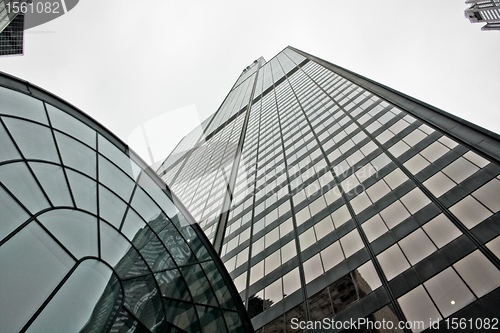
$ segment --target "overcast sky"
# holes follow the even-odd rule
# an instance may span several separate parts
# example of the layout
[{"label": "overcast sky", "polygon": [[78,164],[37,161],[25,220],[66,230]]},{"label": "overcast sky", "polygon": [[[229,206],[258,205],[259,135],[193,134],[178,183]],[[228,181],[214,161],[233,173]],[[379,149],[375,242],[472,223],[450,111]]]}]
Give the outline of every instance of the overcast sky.
[{"label": "overcast sky", "polygon": [[149,136],[150,145],[158,147],[153,150],[155,160],[163,158],[192,127],[216,111],[243,69],[261,55],[268,61],[288,44],[353,71],[498,133],[500,129],[500,65],[497,58],[500,53],[500,31],[480,31],[482,24],[472,24],[464,16],[465,0],[426,0],[412,1],[390,0],[234,1],[155,1],[81,0],[74,9],[61,17],[25,32],[25,56],[0,58],[0,70],[29,81],[61,97],[87,113],[134,147],[141,125],[148,133],[152,130],[162,135]]}]

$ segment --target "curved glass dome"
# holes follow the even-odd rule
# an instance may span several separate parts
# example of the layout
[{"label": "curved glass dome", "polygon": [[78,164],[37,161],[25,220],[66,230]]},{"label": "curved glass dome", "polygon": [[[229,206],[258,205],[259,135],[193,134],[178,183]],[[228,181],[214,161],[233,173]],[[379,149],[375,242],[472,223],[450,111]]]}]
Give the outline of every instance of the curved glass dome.
[{"label": "curved glass dome", "polygon": [[37,87],[5,74],[0,74],[0,223],[0,332],[230,332],[253,331],[244,307],[225,269],[203,233],[188,213],[154,172],[124,144],[94,120],[62,100]]}]

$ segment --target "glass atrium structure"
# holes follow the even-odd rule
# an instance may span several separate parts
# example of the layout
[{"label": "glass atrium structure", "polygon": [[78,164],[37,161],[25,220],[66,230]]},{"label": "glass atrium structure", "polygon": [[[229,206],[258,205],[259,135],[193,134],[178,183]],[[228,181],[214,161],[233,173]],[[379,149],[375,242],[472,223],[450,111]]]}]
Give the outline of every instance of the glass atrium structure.
[{"label": "glass atrium structure", "polygon": [[[446,331],[449,318],[491,319],[500,317],[500,136],[378,83],[294,48],[288,47],[269,61],[260,58],[243,71],[217,112],[184,138],[157,171],[197,220],[222,258],[245,304],[257,333],[301,332],[290,324],[292,319],[313,321],[331,317],[336,321],[365,318],[393,323],[393,332],[419,332],[429,328],[430,320],[437,321],[441,331]],[[418,328],[398,328],[398,321],[423,322]],[[379,332],[363,326],[362,332]]]},{"label": "glass atrium structure", "polygon": [[214,332],[253,332],[252,326],[231,279],[210,243],[191,216],[155,173],[123,143],[94,120],[61,99],[25,81],[0,72],[0,332]]}]

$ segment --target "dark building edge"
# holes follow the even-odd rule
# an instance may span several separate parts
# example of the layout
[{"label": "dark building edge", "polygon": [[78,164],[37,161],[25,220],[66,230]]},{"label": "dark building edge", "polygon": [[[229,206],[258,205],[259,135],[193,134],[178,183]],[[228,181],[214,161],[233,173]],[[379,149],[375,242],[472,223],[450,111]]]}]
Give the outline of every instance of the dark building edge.
[{"label": "dark building edge", "polygon": [[234,284],[221,259],[200,227],[195,221],[193,217],[187,209],[178,198],[174,195],[155,171],[151,169],[145,161],[125,144],[122,140],[97,121],[85,113],[63,99],[27,81],[18,78],[12,75],[0,71],[0,86],[20,92],[43,101],[56,107],[76,118],[86,124],[112,143],[141,167],[159,186],[167,195],[172,200],[174,204],[189,222],[207,251],[211,256],[214,263],[219,270],[226,285],[233,299],[237,310],[241,317],[245,332],[254,332],[249,316],[243,304]]},{"label": "dark building edge", "polygon": [[466,146],[473,147],[477,150],[485,157],[492,159],[500,165],[500,135],[479,126],[403,93],[339,66],[295,48],[291,46],[287,46],[291,49],[307,58],[315,61],[319,64],[337,73],[386,100],[408,112],[419,119],[445,133]]}]

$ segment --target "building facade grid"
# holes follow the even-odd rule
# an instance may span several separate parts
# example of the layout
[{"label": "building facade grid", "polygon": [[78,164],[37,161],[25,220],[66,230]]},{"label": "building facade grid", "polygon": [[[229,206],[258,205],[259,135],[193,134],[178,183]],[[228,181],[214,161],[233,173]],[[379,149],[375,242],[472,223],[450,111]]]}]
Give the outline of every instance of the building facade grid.
[{"label": "building facade grid", "polygon": [[[289,324],[292,317],[307,320],[362,318],[415,321],[424,320],[428,329],[430,319],[439,320],[479,308],[489,308],[484,315],[499,316],[491,307],[500,286],[498,222],[500,185],[498,156],[475,147],[485,142],[444,132],[434,123],[423,118],[415,108],[405,109],[403,103],[394,103],[378,94],[380,89],[390,95],[389,90],[379,86],[379,90],[364,88],[335,67],[326,65],[312,56],[289,47],[258,69],[255,92],[240,117],[247,113],[248,121],[245,130],[240,132],[242,143],[234,183],[221,185],[217,190],[227,189],[232,200],[226,222],[216,218],[217,214],[198,221],[212,241],[224,225],[220,254],[251,316],[255,329],[265,332],[294,331]],[[191,199],[198,217],[205,210],[198,205],[205,200],[194,195]],[[214,213],[223,206],[216,203]],[[192,166],[196,164],[188,159],[186,165]]]}]

